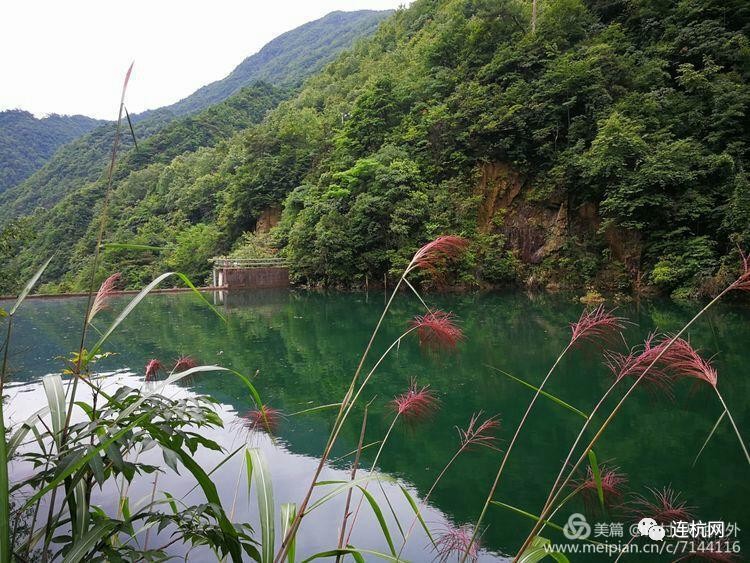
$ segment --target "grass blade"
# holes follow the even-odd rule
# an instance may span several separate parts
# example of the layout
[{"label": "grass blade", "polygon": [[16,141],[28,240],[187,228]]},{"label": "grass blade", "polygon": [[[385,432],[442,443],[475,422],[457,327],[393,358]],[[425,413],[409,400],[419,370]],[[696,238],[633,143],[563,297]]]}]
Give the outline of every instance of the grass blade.
[{"label": "grass blade", "polygon": [[61,433],[65,423],[66,411],[65,394],[61,376],[57,374],[52,374],[44,377],[42,383],[47,398],[49,411],[51,416],[51,422],[53,435],[52,437],[59,452],[61,448]]},{"label": "grass blade", "polygon": [[370,505],[378,521],[391,553],[395,558],[396,552],[386,521],[378,504],[374,497],[363,487],[358,487],[361,491]]},{"label": "grass blade", "polygon": [[403,493],[415,514],[422,527],[430,540],[433,546],[433,548],[437,549],[437,546],[433,537],[421,513],[415,500],[408,491],[403,485],[399,485]]},{"label": "grass blade", "polygon": [[483,364],[488,368],[498,372],[521,384],[530,389],[549,399],[555,403],[573,412],[584,419],[589,419],[587,414],[545,390],[541,390],[532,384],[505,371],[490,365]]},{"label": "grass blade", "polygon": [[105,520],[93,528],[80,540],[74,543],[70,550],[64,558],[63,563],[77,563],[83,560],[90,551],[105,537],[111,534],[118,523],[112,520]]},{"label": "grass blade", "polygon": [[559,563],[569,563],[568,557],[561,553],[551,551],[549,547],[551,543],[548,539],[538,536],[532,540],[530,545],[518,559],[518,563],[536,563],[549,556],[556,560]]},{"label": "grass blade", "polygon": [[49,412],[49,407],[43,407],[26,419],[15,432],[10,439],[8,443],[8,457],[11,458],[14,454],[16,450],[21,444],[28,433],[30,431],[35,427],[39,418]]},{"label": "grass blade", "polygon": [[[282,537],[286,537],[287,534],[297,514],[297,508],[295,503],[285,503],[281,505],[281,509]],[[295,563],[296,539],[294,536],[290,539],[290,543],[287,555],[287,559],[288,563]]]},{"label": "grass blade", "polygon": [[598,464],[596,455],[593,449],[588,450],[588,457],[590,466],[592,471],[592,475],[596,485],[598,498],[600,502],[602,509],[604,509],[604,495],[600,469]]},{"label": "grass blade", "polygon": [[129,315],[132,311],[153,289],[170,276],[177,276],[198,295],[201,300],[213,310],[216,315],[224,321],[227,321],[222,314],[212,305],[205,298],[185,275],[178,272],[168,272],[159,276],[145,287],[134,297],[117,317],[106,331],[105,331],[87,356],[92,357],[99,352],[101,348],[106,341],[116,329]]},{"label": "grass blade", "polygon": [[301,563],[307,563],[310,561],[321,558],[335,557],[345,555],[352,555],[358,563],[364,561],[361,554],[363,553],[374,556],[387,561],[398,562],[403,563],[403,560],[387,554],[373,550],[350,547],[335,549],[315,554],[306,559]]},{"label": "grass blade", "polygon": [[[317,482],[315,486],[322,486],[334,484],[340,484],[337,488],[325,495],[309,506],[304,515],[306,515],[319,506],[330,500],[336,496],[344,492],[365,482],[371,481],[374,479],[368,475],[359,479],[348,481],[331,481]],[[376,479],[387,482],[394,482],[395,478],[383,475],[381,475]]]},{"label": "grass blade", "polygon": [[264,456],[259,448],[253,448],[247,451],[247,462],[253,467],[247,471],[252,474],[253,484],[255,485],[260,517],[261,533],[261,557],[262,563],[273,563],[275,548],[275,520],[272,483]]},{"label": "grass blade", "polygon": [[39,279],[53,258],[49,257],[46,261],[37,271],[34,275],[28,282],[17,298],[17,299],[13,306],[9,312],[9,316],[13,316]]},{"label": "grass blade", "polygon": [[[498,501],[493,501],[490,503],[503,508],[504,508],[535,521],[540,521],[538,516],[508,504]],[[563,532],[563,527],[550,521],[546,521],[545,525],[551,528]]]}]

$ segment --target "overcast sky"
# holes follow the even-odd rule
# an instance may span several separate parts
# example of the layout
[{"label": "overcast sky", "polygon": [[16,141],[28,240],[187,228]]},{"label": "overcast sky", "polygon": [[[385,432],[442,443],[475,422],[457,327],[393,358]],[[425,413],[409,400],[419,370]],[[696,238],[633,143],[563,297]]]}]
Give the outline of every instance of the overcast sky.
[{"label": "overcast sky", "polygon": [[386,9],[409,3],[405,0],[130,0],[124,2],[106,0],[4,0],[0,15],[0,109],[22,108],[39,116],[47,113],[82,114],[105,119],[115,119],[122,80],[129,63],[135,61],[126,104],[130,112],[139,112],[175,102],[207,83],[224,77],[246,57],[256,52],[266,43],[280,34],[335,10]]}]

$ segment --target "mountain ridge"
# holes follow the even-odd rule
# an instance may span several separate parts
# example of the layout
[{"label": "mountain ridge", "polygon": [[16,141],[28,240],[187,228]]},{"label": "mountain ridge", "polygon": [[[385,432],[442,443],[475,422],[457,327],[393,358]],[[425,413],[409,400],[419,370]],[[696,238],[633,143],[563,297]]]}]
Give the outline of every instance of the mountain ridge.
[{"label": "mountain ridge", "polygon": [[[333,12],[282,34],[269,42],[256,53],[246,58],[226,77],[203,87],[175,104],[131,115],[138,140],[144,140],[158,132],[175,119],[190,115],[226,99],[241,89],[259,80],[273,83],[287,88],[298,84],[358,38],[373,32],[377,26],[391,11],[360,10],[349,12]],[[37,206],[47,207],[83,182],[93,182],[103,174],[114,133],[111,121],[104,124],[60,147],[45,164],[23,181],[0,191],[0,220],[8,220],[31,212]],[[133,148],[129,135],[122,135],[123,151]]]},{"label": "mountain ridge", "polygon": [[69,115],[49,114],[39,119],[29,112],[22,109],[10,109],[0,112],[0,192],[24,180],[52,156],[58,147],[86,133],[105,121],[83,115]]}]

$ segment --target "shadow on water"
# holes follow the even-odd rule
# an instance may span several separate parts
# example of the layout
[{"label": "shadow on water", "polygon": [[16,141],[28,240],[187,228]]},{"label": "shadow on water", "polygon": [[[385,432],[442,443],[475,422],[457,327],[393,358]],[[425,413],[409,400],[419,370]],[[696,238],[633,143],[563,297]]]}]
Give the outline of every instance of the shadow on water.
[{"label": "shadow on water", "polygon": [[[138,374],[153,356],[167,363],[186,353],[206,364],[220,364],[257,377],[256,383],[266,403],[287,413],[337,401],[342,396],[383,305],[383,294],[301,292],[282,289],[214,295],[227,315],[226,325],[191,294],[154,295],[146,299],[108,344],[117,354],[101,363],[100,370],[129,369]],[[582,306],[564,295],[491,294],[429,295],[430,303],[457,314],[467,338],[453,354],[425,354],[414,339],[405,341],[384,363],[363,398],[376,398],[368,426],[367,442],[381,438],[393,417],[386,402],[406,388],[411,378],[428,385],[441,397],[441,408],[428,422],[408,427],[399,425],[380,462],[380,469],[411,483],[422,496],[457,446],[456,426],[465,426],[472,413],[498,414],[502,421],[501,439],[508,440],[532,393],[486,366],[495,366],[537,384],[568,340],[568,323],[579,316]],[[709,388],[682,382],[670,398],[640,390],[615,421],[598,448],[599,461],[618,466],[628,477],[630,490],[639,493],[669,485],[681,492],[700,518],[738,522],[741,529],[750,529],[749,490],[746,464],[729,425],[722,425],[695,468],[691,462],[721,411]],[[580,425],[580,418],[544,399],[537,407],[510,460],[495,498],[536,513]],[[60,369],[58,357],[73,348],[85,301],[72,299],[27,301],[17,327],[12,365],[17,385],[36,385],[42,375]],[[750,309],[736,304],[720,304],[690,331],[691,342],[715,359],[720,386],[745,434],[750,436],[750,381],[745,370],[750,363]],[[458,462],[432,497],[431,503],[457,524],[475,520],[495,471],[498,455],[488,450],[469,453]],[[612,381],[595,346],[585,345],[564,359],[548,390],[587,412]],[[628,343],[636,344],[652,331],[676,332],[697,310],[696,304],[652,301],[620,305],[617,313],[633,321],[624,333]],[[324,411],[298,417],[287,416],[280,427],[280,438],[292,453],[315,457],[321,454],[335,412]],[[491,508],[483,542],[489,549],[511,553],[526,535],[530,522],[515,514]],[[237,379],[221,374],[204,374],[188,384],[193,392],[211,395],[240,416],[253,407],[251,399]],[[409,318],[421,312],[417,300],[405,294],[398,297],[373,350],[381,351],[405,330]],[[361,410],[344,430],[334,457],[356,448]],[[97,320],[103,328],[128,298],[121,297]],[[372,463],[373,450],[365,452],[365,463]]]}]

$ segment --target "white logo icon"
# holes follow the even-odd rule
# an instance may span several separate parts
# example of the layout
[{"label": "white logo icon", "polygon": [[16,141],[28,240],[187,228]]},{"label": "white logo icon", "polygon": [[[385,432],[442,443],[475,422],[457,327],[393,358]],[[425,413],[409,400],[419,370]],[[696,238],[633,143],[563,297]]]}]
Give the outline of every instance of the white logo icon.
[{"label": "white logo icon", "polygon": [[574,540],[578,539],[583,540],[587,539],[591,533],[591,527],[588,523],[584,515],[579,513],[572,513],[569,518],[563,529],[563,533],[567,539]]},{"label": "white logo icon", "polygon": [[663,526],[658,525],[656,521],[652,518],[643,518],[638,522],[637,527],[638,531],[641,536],[647,536],[654,541],[661,541],[665,536],[665,530]]}]

